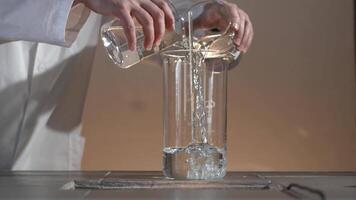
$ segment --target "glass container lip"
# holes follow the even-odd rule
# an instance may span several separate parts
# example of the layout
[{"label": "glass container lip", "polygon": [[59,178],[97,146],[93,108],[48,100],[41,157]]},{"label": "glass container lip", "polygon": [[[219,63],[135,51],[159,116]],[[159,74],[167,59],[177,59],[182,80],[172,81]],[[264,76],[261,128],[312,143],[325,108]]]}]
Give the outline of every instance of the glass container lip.
[{"label": "glass container lip", "polygon": [[[164,57],[179,58],[186,58],[190,51],[189,49],[174,49],[172,50],[166,50],[160,53],[160,55]],[[191,51],[195,53],[198,52],[205,53],[206,55],[206,59],[213,58],[221,58],[228,57],[230,53],[231,52],[222,52],[214,50],[206,50],[198,49],[194,49]]]}]

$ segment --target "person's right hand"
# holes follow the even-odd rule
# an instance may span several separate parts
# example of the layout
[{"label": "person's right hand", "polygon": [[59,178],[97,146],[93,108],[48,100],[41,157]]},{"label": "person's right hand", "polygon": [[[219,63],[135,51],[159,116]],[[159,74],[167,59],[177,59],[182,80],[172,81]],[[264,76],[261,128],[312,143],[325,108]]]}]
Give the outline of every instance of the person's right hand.
[{"label": "person's right hand", "polygon": [[107,16],[113,16],[119,18],[123,25],[130,49],[133,50],[136,48],[136,37],[135,24],[133,18],[136,18],[141,25],[142,26],[145,38],[144,47],[147,49],[152,49],[153,46],[158,46],[162,39],[166,29],[170,31],[174,30],[174,16],[166,0],[75,0],[79,3],[83,3],[90,9],[100,14]]}]

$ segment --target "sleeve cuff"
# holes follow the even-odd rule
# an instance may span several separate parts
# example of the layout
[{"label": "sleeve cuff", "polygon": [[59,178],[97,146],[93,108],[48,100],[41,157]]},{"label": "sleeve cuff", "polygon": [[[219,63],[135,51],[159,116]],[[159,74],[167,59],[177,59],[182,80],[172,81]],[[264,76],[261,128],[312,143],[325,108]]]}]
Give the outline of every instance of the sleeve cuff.
[{"label": "sleeve cuff", "polygon": [[55,24],[49,24],[48,32],[48,36],[53,35],[53,42],[49,42],[56,44],[64,46],[69,46],[74,42],[78,35],[80,30],[85,23],[90,14],[90,10],[86,8],[83,4],[77,4],[72,7],[73,3],[73,0],[54,0],[58,3],[57,7],[58,13],[53,15],[53,20],[49,19],[49,22],[53,22]]},{"label": "sleeve cuff", "polygon": [[72,7],[74,0],[47,0],[43,1],[23,0],[12,0],[1,5],[0,14],[1,18],[0,19],[0,39],[8,41],[21,40],[46,43],[63,46],[70,46],[76,38],[81,28],[84,24],[90,13],[89,9],[85,8],[83,4],[78,4]]},{"label": "sleeve cuff", "polygon": [[74,42],[78,35],[81,29],[87,20],[90,14],[90,10],[87,8],[82,4],[78,4],[72,7],[68,17],[67,16],[67,21],[65,29],[65,35],[64,39],[65,43],[64,46],[69,46]]}]

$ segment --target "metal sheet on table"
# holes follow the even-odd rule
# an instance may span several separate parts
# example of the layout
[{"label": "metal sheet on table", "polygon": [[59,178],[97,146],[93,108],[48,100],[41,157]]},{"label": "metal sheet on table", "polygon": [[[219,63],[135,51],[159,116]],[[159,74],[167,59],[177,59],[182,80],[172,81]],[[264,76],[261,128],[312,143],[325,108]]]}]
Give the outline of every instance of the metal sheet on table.
[{"label": "metal sheet on table", "polygon": [[267,179],[264,179],[254,175],[244,175],[237,177],[232,178],[226,177],[225,179],[217,180],[175,180],[166,178],[161,175],[155,174],[149,175],[151,174],[142,175],[138,176],[134,175],[124,175],[117,174],[115,175],[109,175],[103,179],[85,180],[75,180],[71,183],[74,190],[75,189],[104,189],[108,190],[121,189],[199,189],[227,189],[231,188],[238,189],[259,189],[261,190],[270,189],[271,181]]}]

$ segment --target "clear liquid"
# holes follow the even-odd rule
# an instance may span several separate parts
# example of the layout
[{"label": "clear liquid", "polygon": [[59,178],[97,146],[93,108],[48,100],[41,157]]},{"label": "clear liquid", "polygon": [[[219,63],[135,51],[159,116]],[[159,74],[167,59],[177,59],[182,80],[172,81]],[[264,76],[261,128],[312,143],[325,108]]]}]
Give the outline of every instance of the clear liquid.
[{"label": "clear liquid", "polygon": [[129,48],[125,34],[125,29],[121,26],[109,26],[111,27],[101,29],[101,37],[104,46],[109,56],[113,62],[117,65],[122,68],[128,68],[140,62],[142,59],[147,58],[159,52],[160,51],[173,45],[174,42],[179,38],[175,32],[170,32],[166,33],[162,40],[161,44],[157,47],[155,47],[150,50],[146,50],[144,47],[144,36],[143,32],[142,27],[136,27],[136,50],[132,51]]},{"label": "clear liquid", "polygon": [[183,148],[164,148],[163,152],[164,156],[164,173],[166,177],[181,179],[219,179],[224,177],[226,173],[226,148],[217,148],[208,144],[199,143],[195,143]]},{"label": "clear liquid", "polygon": [[[193,30],[192,13],[190,10],[188,13],[188,39],[189,59],[191,70],[191,92],[192,104],[191,109],[192,108],[191,112],[192,116],[191,118],[192,122],[192,143],[201,143],[206,144],[208,140],[206,132],[207,125],[206,122],[205,102],[203,90],[203,71],[201,66],[204,60],[204,58],[200,52],[193,52],[194,49],[192,32]],[[201,141],[197,141],[197,137],[201,139]],[[196,42],[199,44],[199,41]]]},{"label": "clear liquid", "polygon": [[[201,38],[193,38],[193,25],[192,18],[193,14],[190,10],[188,13],[188,39],[189,61],[191,69],[191,90],[192,104],[191,109],[192,118],[191,116],[192,132],[192,143],[208,143],[207,126],[208,126],[205,99],[203,80],[204,80],[204,70],[202,66],[206,59],[214,57],[233,58],[231,52],[235,51],[235,46],[231,38],[234,37],[226,32],[222,33],[213,35],[209,35]],[[197,138],[202,139],[198,142]]]}]

